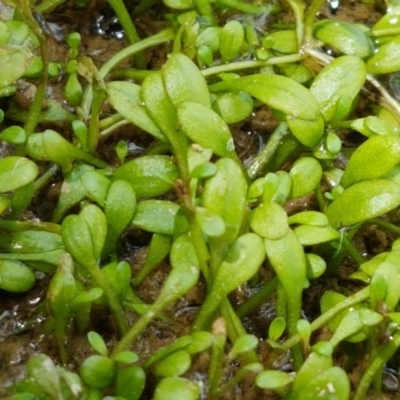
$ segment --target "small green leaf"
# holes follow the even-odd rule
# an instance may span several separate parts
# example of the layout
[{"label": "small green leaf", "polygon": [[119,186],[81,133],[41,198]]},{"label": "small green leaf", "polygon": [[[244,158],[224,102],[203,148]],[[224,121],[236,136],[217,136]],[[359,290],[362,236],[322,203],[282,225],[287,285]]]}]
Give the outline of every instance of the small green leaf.
[{"label": "small green leaf", "polygon": [[135,365],[127,368],[117,370],[117,378],[115,384],[115,392],[116,396],[120,396],[127,400],[139,400],[143,392],[146,382],[146,375],[142,368]]},{"label": "small green leaf", "polygon": [[23,231],[15,232],[8,234],[4,233],[0,235],[0,249],[6,252],[27,254],[32,253],[40,253],[63,248],[64,246],[60,235],[52,232],[29,230],[25,230]]},{"label": "small green leaf", "polygon": [[325,122],[339,121],[347,117],[352,109],[354,100],[363,86],[366,78],[366,68],[364,63],[359,57],[353,56],[342,56],[337,58],[322,69],[313,82],[310,88],[310,92],[314,95],[318,103]]},{"label": "small green leaf", "polygon": [[15,189],[25,185],[33,181],[37,177],[39,170],[37,165],[29,159],[22,157],[12,156],[8,156],[10,157],[5,157],[0,160],[0,193],[7,192]]},{"label": "small green leaf", "polygon": [[141,86],[129,82],[113,81],[107,84],[108,99],[114,108],[127,119],[142,129],[151,134],[158,139],[165,141],[165,137],[153,121],[148,114],[146,109],[143,105],[143,101],[140,97],[141,90]]},{"label": "small green leaf", "polygon": [[86,335],[90,344],[95,351],[101,355],[106,356],[108,352],[107,347],[103,339],[97,332],[91,331]]},{"label": "small green leaf", "polygon": [[218,95],[216,99],[213,103],[213,108],[221,117],[227,124],[233,124],[244,120],[250,116],[253,111],[254,102],[251,96],[244,92],[240,92],[238,93],[225,93]]},{"label": "small green leaf", "polygon": [[195,213],[195,217],[197,222],[202,230],[204,234],[210,237],[219,237],[223,235],[226,230],[224,220],[218,215],[202,207],[196,207]]},{"label": "small green leaf", "polygon": [[296,160],[293,165],[289,173],[292,178],[293,185],[292,188],[292,198],[295,198],[303,196],[313,191],[321,181],[323,172],[322,168],[320,164],[316,159],[309,157],[303,157]]},{"label": "small green leaf", "polygon": [[318,244],[338,239],[340,235],[339,231],[335,229],[328,225],[323,227],[306,225],[302,225],[295,228],[294,231],[301,244],[304,246],[309,246]]},{"label": "small green leaf", "polygon": [[277,52],[286,54],[295,53],[298,51],[298,46],[296,34],[295,30],[280,30],[270,34],[263,39],[262,44],[265,49],[271,49],[277,51]]},{"label": "small green leaf", "polygon": [[174,106],[178,106],[184,102],[196,102],[206,107],[210,108],[211,106],[210,96],[205,79],[196,65],[187,56],[182,53],[173,53],[169,55],[169,59],[164,65],[161,70],[165,85],[166,90]]},{"label": "small green leaf", "polygon": [[287,214],[283,208],[274,202],[260,204],[252,213],[250,219],[250,225],[253,231],[263,237],[270,239],[280,239],[285,235],[289,228]]},{"label": "small green leaf", "polygon": [[190,344],[185,347],[185,351],[189,353],[190,355],[200,353],[210,348],[213,342],[213,338],[211,333],[206,331],[197,331],[199,332],[195,332],[191,333],[192,341]]},{"label": "small green leaf", "polygon": [[258,374],[255,382],[258,387],[264,389],[269,389],[271,390],[283,388],[292,382],[293,378],[287,373],[280,371],[270,370],[266,370]]},{"label": "small green leaf", "polygon": [[190,356],[185,350],[179,350],[169,355],[159,362],[154,369],[156,376],[163,377],[179,376],[187,372],[191,364],[191,360]]},{"label": "small green leaf", "polygon": [[0,289],[10,292],[16,293],[20,293],[25,292],[29,290],[34,286],[36,279],[35,275],[32,269],[24,264],[15,261],[9,260],[0,260]]},{"label": "small green leaf", "polygon": [[286,322],[284,318],[282,317],[276,317],[271,323],[268,329],[268,337],[271,341],[275,342],[278,341],[284,332],[286,328]]},{"label": "small green leaf", "polygon": [[256,336],[250,334],[246,334],[246,335],[241,336],[235,341],[231,350],[228,356],[232,359],[236,357],[238,355],[249,351],[256,348],[259,342]]},{"label": "small green leaf", "polygon": [[342,53],[348,55],[353,55],[362,58],[368,57],[372,54],[373,48],[371,41],[365,32],[358,28],[356,24],[334,19],[330,20],[324,20],[317,23],[314,28],[314,33],[317,38],[328,44],[338,50]]},{"label": "small green leaf", "polygon": [[142,156],[128,162],[117,168],[113,176],[113,180],[126,180],[132,185],[137,197],[153,197],[161,195],[171,190],[173,183],[178,177],[178,171],[176,166],[170,156],[156,155],[151,155],[147,156]]},{"label": "small green leaf", "polygon": [[[28,374],[39,386],[42,392],[51,398],[59,398],[61,395],[61,385],[59,376],[57,372],[57,369],[51,358],[44,354],[38,354],[28,360],[27,364],[27,368]],[[47,379],[43,379],[44,376]]]},{"label": "small green leaf", "polygon": [[322,227],[327,225],[329,224],[329,220],[327,219],[326,215],[320,212],[314,211],[304,211],[297,213],[289,217],[288,222],[290,224],[302,224]]},{"label": "small green leaf", "polygon": [[32,59],[33,55],[26,47],[9,45],[2,45],[0,48],[0,69],[2,72],[0,79],[0,88],[3,88],[14,83],[18,79],[22,77],[27,69]]},{"label": "small green leaf", "polygon": [[244,29],[242,25],[239,21],[235,20],[231,20],[225,24],[220,34],[220,52],[222,59],[222,64],[230,61],[237,57],[244,43]]},{"label": "small green leaf", "polygon": [[311,92],[303,86],[290,78],[278,75],[255,74],[253,75],[244,77],[237,79],[221,82],[210,86],[210,90],[214,92],[227,91],[243,91],[286,115],[286,120],[295,137],[306,146],[313,147],[318,144],[322,136],[324,129],[324,125],[320,115],[319,106],[315,98]]},{"label": "small green leaf", "polygon": [[348,400],[350,395],[350,382],[347,373],[342,369],[338,367],[333,367],[324,371],[319,374],[315,373],[309,377],[310,379],[298,393],[297,399],[308,400],[313,400],[317,399],[326,400],[330,400],[334,398],[338,400]]},{"label": "small green leaf", "polygon": [[241,236],[230,246],[224,259],[217,271],[212,288],[201,308],[193,327],[194,331],[202,330],[206,325],[210,323],[210,319],[224,297],[248,280],[255,274],[263,261],[265,256],[262,239],[257,235],[253,233],[248,233]]},{"label": "small green leaf", "polygon": [[107,236],[103,253],[108,255],[111,251],[115,250],[117,241],[122,233],[132,220],[136,209],[136,196],[134,190],[129,182],[122,180],[114,180],[111,184],[107,193],[104,211],[107,222]]},{"label": "small green leaf", "polygon": [[25,131],[22,127],[15,125],[8,127],[2,131],[1,130],[0,136],[0,140],[2,140],[11,144],[21,144],[25,143],[27,136]]},{"label": "small green leaf", "polygon": [[372,57],[369,58],[367,62],[367,68],[368,72],[375,75],[378,74],[385,74],[397,72],[400,68],[400,36],[396,36],[388,42],[379,47],[375,52]]},{"label": "small green leaf", "polygon": [[359,146],[352,155],[340,183],[345,188],[355,183],[363,180],[379,178],[384,176],[394,167],[400,163],[400,138],[394,135],[386,136],[375,135],[371,137]]},{"label": "small green leaf", "polygon": [[145,386],[146,380],[146,375],[142,368],[138,366],[130,366],[130,367],[118,370],[117,375],[115,387],[115,392],[116,396],[120,396],[127,400],[138,400],[140,399]]},{"label": "small green leaf", "polygon": [[307,279],[311,280],[319,277],[325,272],[326,268],[326,263],[324,259],[318,255],[316,254],[311,253],[307,253],[306,255],[307,263]]},{"label": "small green leaf", "polygon": [[199,386],[195,383],[187,379],[178,377],[169,377],[160,381],[156,388],[154,395],[154,400],[200,400],[200,390]]},{"label": "small green leaf", "polygon": [[[106,195],[110,185],[109,179],[101,173],[95,170],[90,170],[83,173],[80,178],[83,186],[86,190],[86,195],[90,200],[94,201],[99,204],[103,209],[105,205]],[[79,188],[78,191],[79,195],[75,197],[77,198],[81,197],[84,191]],[[65,180],[63,184],[65,184]]]},{"label": "small green leaf", "polygon": [[83,208],[79,215],[79,216],[85,220],[89,229],[93,251],[95,258],[98,259],[102,252],[105,242],[107,234],[107,223],[105,215],[103,211],[97,206],[93,204],[90,204]]},{"label": "small green leaf", "polygon": [[175,203],[164,200],[144,200],[139,202],[138,201],[136,212],[132,221],[133,225],[139,228],[150,232],[162,234],[172,235],[174,231],[174,225],[175,217],[180,206]]},{"label": "small green leaf", "polygon": [[81,365],[79,369],[80,375],[83,381],[90,387],[96,389],[104,389],[110,386],[114,383],[116,376],[117,369],[115,361],[108,357],[101,355],[94,355],[85,359]]},{"label": "small green leaf", "polygon": [[129,364],[137,362],[139,360],[139,356],[134,352],[130,351],[123,351],[116,354],[116,355],[112,357],[114,360],[114,361],[126,364]]},{"label": "small green leaf", "polygon": [[180,104],[177,111],[179,122],[183,131],[193,142],[198,144],[204,148],[208,148],[212,149],[214,153],[222,157],[231,157],[235,158],[233,139],[230,130],[222,118],[211,109],[199,103],[186,101]]},{"label": "small green leaf", "polygon": [[83,218],[77,215],[69,215],[64,220],[62,224],[61,233],[66,249],[80,264],[85,265],[89,264],[92,265],[96,265],[97,261],[92,243],[91,233],[87,223]]},{"label": "small green leaf", "polygon": [[217,173],[205,182],[202,198],[204,208],[211,212],[220,216],[225,223],[226,229],[225,240],[229,243],[235,239],[242,225],[246,211],[246,205],[247,183],[242,171],[239,165],[231,159],[221,158],[215,164],[217,168]]},{"label": "small green leaf", "polygon": [[381,215],[397,207],[400,203],[400,186],[395,183],[388,180],[379,180],[378,179],[356,183],[348,188],[333,201],[326,210],[326,214],[330,222],[333,227],[347,226],[356,224]]}]

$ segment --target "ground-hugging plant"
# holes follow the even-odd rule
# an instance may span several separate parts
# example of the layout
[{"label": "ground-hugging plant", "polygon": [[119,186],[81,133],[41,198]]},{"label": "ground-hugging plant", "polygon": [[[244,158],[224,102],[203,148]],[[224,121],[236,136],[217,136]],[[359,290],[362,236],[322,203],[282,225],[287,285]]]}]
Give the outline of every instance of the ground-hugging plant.
[{"label": "ground-hugging plant", "polygon": [[[286,399],[364,399],[369,388],[379,395],[382,371],[400,345],[398,326],[399,245],[395,239],[390,250],[366,260],[352,241],[360,229],[371,224],[398,236],[397,213],[400,203],[400,107],[380,81],[400,70],[400,7],[389,3],[381,19],[372,26],[315,18],[324,1],[288,1],[296,25],[267,24],[259,28],[262,13],[278,13],[277,3],[260,6],[229,0],[165,1],[165,17],[171,27],[140,40],[122,2],[110,1],[131,43],[99,67],[80,52],[80,35],[74,32],[67,37],[68,59],[63,65],[65,99],[74,113],[44,99],[43,91],[50,77],[60,72],[49,61],[44,37],[31,12],[50,12],[59,2],[45,1],[33,7],[17,2],[13,19],[0,23],[0,95],[11,98],[21,79],[32,78],[38,87],[29,111],[21,111],[13,102],[1,115],[16,123],[0,131],[0,139],[16,147],[0,161],[0,288],[12,292],[26,292],[35,285],[35,270],[49,275],[46,303],[49,325],[59,351],[59,367],[45,354],[36,355],[27,364],[27,377],[10,389],[11,399],[138,399],[145,395],[158,399],[218,398],[244,380]],[[190,332],[141,360],[130,349],[153,320],[168,318],[168,308],[201,282],[205,288],[204,299],[190,325]],[[258,154],[246,164],[237,155],[230,125],[246,120],[258,106],[270,108],[279,124]],[[358,266],[347,278],[359,281],[358,290],[345,294],[326,290],[320,301],[321,314],[311,321],[302,314],[304,289],[322,276],[336,276],[338,267],[348,257]],[[109,350],[99,334],[91,331],[87,338],[97,354],[87,357],[74,372],[68,370],[70,358],[67,342],[74,332],[87,333],[93,307],[110,312],[115,326],[116,343]],[[153,137],[153,144],[135,159],[127,159],[126,143],[115,144],[119,165],[111,165],[98,154],[102,142],[126,124],[133,124]],[[146,261],[136,276],[118,251],[122,234],[128,229],[139,229],[151,235]],[[21,217],[35,195],[57,175],[62,176],[61,191],[49,221],[27,220]],[[265,334],[257,337],[247,332],[243,319],[274,294],[276,298],[275,316]],[[135,293],[138,286],[166,259],[170,268],[156,300],[148,305]],[[170,42],[170,53],[160,70],[145,70],[145,50]],[[237,309],[228,295],[245,284],[257,286],[265,269],[275,276],[258,286],[259,290]],[[189,377],[198,354],[208,354],[209,362],[203,387]],[[359,344],[360,354],[347,364],[336,364],[335,351],[347,342]],[[374,89],[380,98],[366,117],[357,115],[358,100]],[[305,196],[315,196],[314,209],[288,212],[288,204]],[[349,130],[357,132],[363,142],[354,150],[342,146]],[[61,120],[69,127],[70,139],[41,123]],[[350,365],[361,365],[364,371],[356,387],[350,386]],[[290,352],[290,373],[276,366]],[[134,56],[135,68],[118,68],[119,62]],[[315,334],[324,325],[332,335],[320,341]],[[143,0],[135,8],[143,11],[155,3]],[[127,310],[134,310],[139,316],[131,325]],[[267,356],[257,351],[262,342],[268,343]],[[108,104],[114,111],[106,116],[103,111]],[[157,382],[153,391],[146,381]],[[32,55],[39,47],[41,56]]]}]

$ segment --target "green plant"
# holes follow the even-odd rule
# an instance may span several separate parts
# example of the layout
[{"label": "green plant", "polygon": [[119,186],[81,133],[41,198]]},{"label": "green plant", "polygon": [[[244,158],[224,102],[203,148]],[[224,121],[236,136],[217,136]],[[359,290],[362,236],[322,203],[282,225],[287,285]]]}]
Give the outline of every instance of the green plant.
[{"label": "green plant", "polygon": [[[205,394],[215,400],[246,380],[285,399],[314,398],[363,399],[371,386],[378,395],[382,389],[382,369],[400,346],[398,327],[399,278],[397,213],[400,205],[400,107],[379,80],[399,71],[399,6],[389,7],[373,27],[340,21],[315,20],[323,1],[288,1],[295,24],[272,24],[265,33],[257,30],[258,13],[279,13],[277,4],[257,5],[232,0],[165,1],[168,28],[141,40],[122,2],[110,1],[131,43],[99,67],[80,52],[81,36],[74,32],[67,37],[68,53],[64,65],[63,94],[73,113],[50,101],[44,107],[44,91],[51,69],[44,36],[26,3],[12,20],[0,23],[0,96],[12,98],[17,89],[16,80],[29,76],[38,86],[29,112],[20,109],[14,102],[2,113],[12,122],[0,132],[0,139],[16,147],[0,161],[0,289],[21,293],[35,286],[35,270],[49,277],[46,302],[49,332],[53,333],[62,366],[57,366],[47,355],[37,354],[27,363],[27,377],[10,389],[12,398],[98,399],[104,396],[128,400],[142,398],[147,382],[156,382],[152,397],[199,398],[201,386],[189,379],[195,358],[201,354],[209,357]],[[200,286],[205,294],[185,334],[142,359],[133,351],[139,338],[151,324],[170,321],[169,308]],[[245,163],[237,154],[231,125],[241,123],[262,107],[270,110],[278,122],[260,152]],[[336,277],[342,261],[351,259],[354,271],[345,278],[358,281],[358,287],[347,293],[325,290],[320,302],[320,316],[308,322],[302,314],[304,291],[321,277]],[[69,336],[90,330],[91,315],[96,308],[111,315],[115,339],[109,350],[98,332],[89,331],[88,340],[97,354],[88,356],[74,373],[69,371]],[[150,236],[147,257],[141,269],[135,273],[121,255],[125,232],[137,230]],[[56,178],[62,188],[49,220],[28,220],[23,213],[33,207],[32,200]],[[355,239],[364,228],[374,226],[391,235],[391,250],[366,258],[360,252]],[[151,145],[137,157],[130,159],[126,143],[113,136],[123,125],[133,125],[147,135]],[[275,299],[274,315],[263,334],[249,334],[243,318],[255,311],[273,294]],[[137,294],[141,284],[164,262],[165,278],[155,299],[148,304]],[[159,70],[146,70],[144,61],[147,50],[170,41],[170,53]],[[230,294],[245,285],[259,289],[238,307],[231,301]],[[336,361],[336,349],[346,349],[347,342],[359,344],[360,356],[352,355],[348,363]],[[359,114],[359,99],[374,89],[380,98],[366,115]],[[99,152],[105,140],[111,140],[117,161],[113,164]],[[351,386],[347,375],[355,364],[364,370],[356,388]],[[312,209],[290,210],[289,206],[303,198],[316,199]],[[48,13],[63,2],[45,1],[33,7],[36,11]],[[361,143],[356,149],[345,146],[349,130],[356,132]],[[276,363],[290,351],[290,373],[278,369]],[[54,121],[66,124],[69,136],[45,125]],[[134,56],[135,68],[117,68],[120,62]],[[142,0],[133,11],[147,10],[154,2]],[[321,340],[315,334],[324,325],[331,335]],[[228,19],[233,9],[241,12],[243,18]],[[262,354],[257,350],[263,341],[269,350]],[[334,58],[321,50],[321,44],[329,49]],[[41,59],[41,68],[34,67],[34,59]],[[42,383],[41,374],[48,373],[49,379]]]}]

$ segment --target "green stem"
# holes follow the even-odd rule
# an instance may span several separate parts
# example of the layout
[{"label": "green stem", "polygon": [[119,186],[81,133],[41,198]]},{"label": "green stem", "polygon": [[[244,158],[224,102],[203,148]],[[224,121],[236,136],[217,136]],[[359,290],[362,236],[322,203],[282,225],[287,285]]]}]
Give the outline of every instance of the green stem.
[{"label": "green stem", "polygon": [[344,245],[348,253],[358,265],[364,264],[365,260],[364,259],[357,250],[349,238],[347,234],[348,233],[344,233],[342,239]]},{"label": "green stem", "polygon": [[276,292],[278,281],[276,277],[270,281],[263,286],[256,294],[251,297],[240,306],[237,308],[236,313],[240,319],[250,314],[260,307],[263,302],[273,294]]},{"label": "green stem", "polygon": [[281,64],[294,63],[300,61],[304,56],[297,54],[293,54],[279,57],[273,57],[267,60],[263,61],[255,61],[251,60],[247,61],[241,61],[215,66],[202,70],[201,72],[205,77],[226,72],[235,71],[239,71],[245,69],[255,68],[268,66],[273,65]]},{"label": "green stem", "polygon": [[298,45],[299,50],[302,46],[304,41],[304,16],[305,4],[303,0],[287,0],[287,1],[291,7],[294,15],[296,26],[296,33]]},{"label": "green stem", "polygon": [[105,276],[101,271],[97,264],[91,265],[85,265],[88,271],[98,286],[103,290],[105,298],[106,298],[120,335],[125,335],[127,331],[127,323],[122,307],[116,294],[110,284],[107,280]]},{"label": "green stem", "polygon": [[140,317],[138,321],[134,323],[134,324],[129,330],[122,338],[117,344],[113,351],[112,350],[111,356],[115,355],[124,350],[143,332],[151,321],[162,311],[163,307],[158,306],[156,307],[153,306],[147,313]]},{"label": "green stem", "polygon": [[280,146],[284,137],[290,134],[287,124],[282,122],[279,125],[272,134],[264,147],[261,151],[252,162],[247,171],[248,176],[253,180],[253,179],[257,178],[260,174],[265,173],[265,168],[268,163],[272,158]]},{"label": "green stem", "polygon": [[[220,310],[222,315],[226,322],[227,326],[228,337],[233,344],[238,338],[247,334],[247,332],[243,326],[240,319],[237,315],[227,297],[221,301]],[[259,358],[255,350],[252,349],[240,355],[241,360],[246,364],[255,363],[259,362]]]},{"label": "green stem", "polygon": [[[112,57],[100,68],[99,73],[100,79],[104,79],[111,70],[121,62],[127,58],[147,49],[171,40],[174,38],[175,34],[172,29],[167,29],[131,45],[121,50]],[[82,113],[87,120],[88,117],[93,94],[93,89],[91,85],[88,85],[84,94],[84,99],[82,103]]]},{"label": "green stem", "polygon": [[376,356],[372,360],[365,371],[361,379],[358,383],[356,391],[353,400],[362,400],[366,398],[367,392],[374,378],[378,371],[380,371],[387,362],[396,352],[400,346],[400,331],[389,338],[387,342],[383,345]]},{"label": "green stem", "polygon": [[[347,309],[368,299],[370,295],[370,288],[371,287],[367,286],[334,306],[312,322],[310,326],[312,333],[329,322],[333,318],[341,312]],[[282,345],[283,349],[287,350],[296,344],[301,342],[301,337],[297,334],[286,340]]]},{"label": "green stem", "polygon": [[88,131],[87,134],[87,141],[86,145],[89,152],[94,153],[97,147],[99,136],[100,127],[99,126],[99,116],[104,102],[106,98],[106,93],[104,88],[100,87],[99,83],[95,81],[94,86],[93,99],[91,107],[91,113]]},{"label": "green stem", "polygon": [[400,235],[400,227],[397,226],[393,224],[382,220],[378,218],[373,218],[368,221],[369,224],[376,225],[384,229],[394,233],[398,235]]},{"label": "green stem", "polygon": [[34,133],[43,104],[48,77],[48,71],[49,61],[47,49],[47,40],[40,27],[34,18],[31,11],[29,0],[18,0],[18,4],[23,13],[26,23],[38,39],[40,47],[40,54],[43,66],[43,70],[37,85],[37,88],[34,99],[29,109],[24,126],[25,131],[28,136]]},{"label": "green stem", "polygon": [[[136,43],[140,41],[140,38],[138,34],[131,18],[122,0],[107,0],[115,12],[119,21],[124,29],[126,36],[130,44]],[[145,58],[143,53],[139,52],[136,56],[136,64],[139,69],[145,68],[146,64]]]},{"label": "green stem", "polygon": [[53,223],[49,222],[33,221],[24,221],[4,220],[0,219],[0,230],[4,230],[14,232],[27,230],[44,231],[60,234],[61,230],[60,225]]},{"label": "green stem", "polygon": [[313,0],[313,1],[306,11],[304,19],[304,43],[307,44],[311,43],[313,38],[313,27],[314,21],[319,10],[323,5],[325,1],[326,0]]}]

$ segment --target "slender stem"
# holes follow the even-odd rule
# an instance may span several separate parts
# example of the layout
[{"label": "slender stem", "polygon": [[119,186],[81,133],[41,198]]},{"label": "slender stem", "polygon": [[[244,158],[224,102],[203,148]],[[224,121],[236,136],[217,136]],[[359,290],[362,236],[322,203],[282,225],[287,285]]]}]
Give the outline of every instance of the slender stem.
[{"label": "slender stem", "polygon": [[304,16],[305,4],[303,0],[287,0],[287,1],[291,7],[295,18],[296,26],[296,33],[298,45],[299,50],[302,47],[304,39]]},{"label": "slender stem", "polygon": [[104,102],[106,98],[106,93],[104,89],[95,81],[94,86],[93,99],[91,109],[91,114],[89,126],[87,134],[87,141],[86,145],[89,152],[94,153],[97,147],[98,142],[99,138],[99,115],[101,111]]},{"label": "slender stem", "polygon": [[253,180],[260,174],[265,172],[264,170],[266,166],[281,145],[283,138],[289,134],[288,124],[281,122],[272,134],[269,139],[265,146],[252,162],[247,171],[248,176]]},{"label": "slender stem", "polygon": [[312,42],[313,34],[313,26],[316,15],[319,10],[322,6],[324,4],[325,0],[313,0],[313,1],[306,11],[304,19],[304,42],[307,46],[307,44]]},{"label": "slender stem", "polygon": [[382,347],[378,353],[372,360],[365,371],[361,379],[358,383],[356,391],[353,400],[362,400],[366,398],[367,391],[373,380],[377,372],[382,369],[389,359],[393,356],[400,346],[400,331],[389,338],[388,340]]},{"label": "slender stem", "polygon": [[[370,287],[366,285],[366,287],[357,292],[331,308],[319,317],[312,322],[310,326],[312,332],[316,331],[341,312],[359,303],[368,299],[370,295]],[[286,350],[291,348],[294,345],[301,342],[301,337],[297,334],[290,338],[283,343],[282,346]]]},{"label": "slender stem", "polygon": [[127,331],[127,323],[122,307],[118,298],[115,292],[106,278],[99,268],[97,264],[92,265],[85,265],[88,271],[96,283],[103,291],[107,301],[116,324],[118,330],[120,335],[124,335]]},{"label": "slender stem", "polygon": [[175,34],[172,29],[166,29],[154,35],[142,40],[123,49],[116,54],[112,57],[100,68],[99,73],[103,79],[110,71],[113,68],[125,59],[138,53],[139,52],[158,45],[171,40],[174,38]]},{"label": "slender stem", "polygon": [[48,71],[49,61],[47,47],[47,41],[39,25],[33,16],[30,8],[30,4],[29,0],[18,0],[19,7],[21,8],[27,24],[39,41],[40,47],[40,53],[43,66],[42,73],[38,82],[37,88],[34,99],[29,109],[24,126],[25,131],[28,136],[34,133],[43,104],[48,77]]},{"label": "slender stem", "polygon": [[263,61],[253,61],[255,60],[233,62],[231,63],[215,66],[205,69],[201,71],[204,76],[209,76],[217,74],[224,72],[237,71],[245,69],[255,68],[268,66],[273,65],[289,63],[294,63],[300,61],[304,56],[297,54],[293,54],[279,57],[273,57],[267,60]]},{"label": "slender stem", "polygon": [[347,234],[348,233],[344,233],[342,240],[345,247],[348,253],[358,265],[364,264],[365,260],[364,259],[357,250],[349,238]]},{"label": "slender stem", "polygon": [[114,355],[126,349],[129,345],[131,343],[145,330],[148,325],[162,309],[162,307],[153,307],[136,322],[134,324],[126,334],[122,338],[117,344],[113,351],[112,351],[111,355]]},{"label": "slender stem", "polygon": [[[112,69],[125,59],[147,49],[169,41],[173,39],[175,35],[172,29],[167,29],[131,45],[121,50],[107,61],[99,70],[99,78],[103,80]],[[88,85],[84,94],[84,98],[82,104],[82,112],[84,117],[88,119],[88,116],[93,95],[93,89],[91,85]]]},{"label": "slender stem", "polygon": [[253,312],[260,307],[263,302],[269,297],[276,292],[278,282],[277,278],[273,278],[273,279],[265,284],[258,292],[237,308],[236,313],[238,317],[242,318]]},{"label": "slender stem", "polygon": [[400,235],[400,227],[397,226],[393,224],[382,220],[378,218],[373,218],[368,221],[369,224],[376,225],[382,228],[394,233],[398,235]]}]

